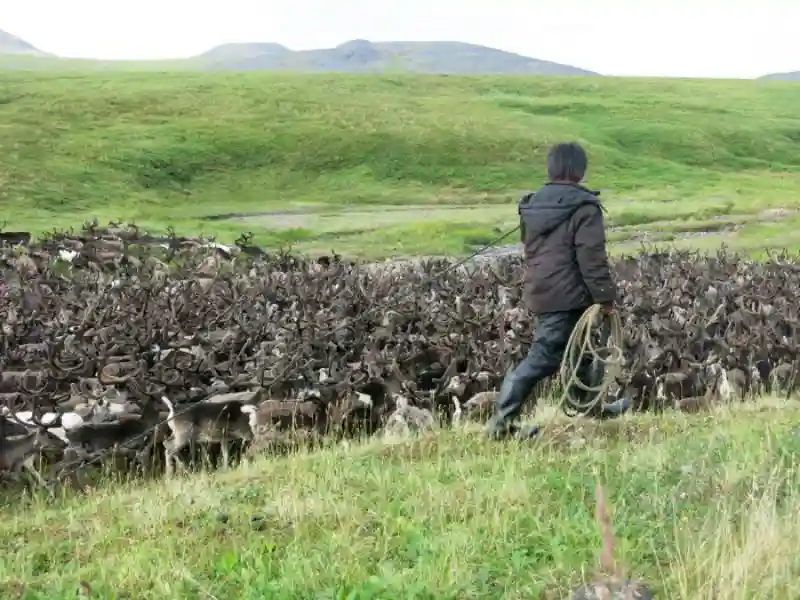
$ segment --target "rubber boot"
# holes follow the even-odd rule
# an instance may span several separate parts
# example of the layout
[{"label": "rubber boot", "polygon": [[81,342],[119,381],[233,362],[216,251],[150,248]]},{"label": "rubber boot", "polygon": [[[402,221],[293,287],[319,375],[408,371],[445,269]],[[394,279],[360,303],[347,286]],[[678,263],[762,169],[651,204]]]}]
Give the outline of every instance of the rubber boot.
[{"label": "rubber boot", "polygon": [[[608,397],[598,400],[597,404],[586,414],[588,416],[602,420],[617,418],[626,412],[632,404],[631,400],[625,396],[612,399]],[[590,363],[581,369],[582,379],[588,387],[600,387],[605,376],[605,365],[600,356],[594,355]],[[595,342],[597,348],[604,348],[609,341],[610,333],[604,323],[599,331],[598,338]],[[590,392],[582,392],[586,398],[590,397]]]},{"label": "rubber boot", "polygon": [[[605,367],[603,363],[599,358],[595,356],[583,366],[579,374],[581,380],[587,387],[598,388],[602,383],[605,373]],[[598,398],[595,403],[585,414],[585,416],[603,419],[603,407],[605,403],[605,398],[600,399]],[[579,396],[584,403],[596,395],[596,392],[591,392],[583,390],[579,390]]]},{"label": "rubber boot", "polygon": [[626,413],[632,405],[631,399],[625,395],[610,402],[602,402],[602,409],[599,418],[603,420],[616,418]]},{"label": "rubber boot", "polygon": [[513,423],[518,415],[524,401],[518,402],[518,395],[514,389],[515,384],[514,369],[510,368],[507,372],[502,383],[498,396],[495,401],[495,409],[494,414],[487,425],[486,432],[490,437],[497,439],[505,438],[516,434],[520,429]]}]

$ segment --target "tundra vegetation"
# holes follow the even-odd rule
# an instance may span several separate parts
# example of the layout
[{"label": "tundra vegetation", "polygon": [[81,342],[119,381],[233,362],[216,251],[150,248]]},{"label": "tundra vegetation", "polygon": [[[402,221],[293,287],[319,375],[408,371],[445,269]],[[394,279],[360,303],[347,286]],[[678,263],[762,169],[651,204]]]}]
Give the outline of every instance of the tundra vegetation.
[{"label": "tundra vegetation", "polygon": [[[800,532],[796,451],[797,332],[800,262],[792,251],[772,252],[763,228],[790,232],[796,176],[792,153],[769,155],[780,141],[790,148],[792,122],[785,84],[657,82],[655,91],[638,81],[435,78],[327,78],[173,75],[34,76],[2,75],[8,100],[0,107],[51,133],[49,140],[17,127],[3,188],[13,229],[0,236],[0,318],[2,329],[0,449],[4,503],[0,537],[6,551],[0,569],[2,597],[217,598],[414,598],[557,597],[591,576],[601,539],[593,514],[595,480],[602,479],[617,532],[616,558],[664,598],[738,598],[796,596],[798,564],[789,542]],[[544,405],[536,417],[545,427],[534,443],[492,444],[478,433],[504,372],[526,349],[534,324],[520,304],[520,259],[513,255],[461,265],[442,257],[384,264],[261,248],[290,240],[311,251],[343,231],[268,229],[253,214],[265,206],[337,211],[346,222],[354,209],[381,216],[389,205],[435,200],[442,210],[473,211],[473,236],[463,237],[456,218],[435,242],[430,221],[383,222],[353,236],[365,256],[461,253],[513,221],[513,190],[528,185],[546,142],[585,129],[618,232],[686,226],[703,232],[719,221],[742,219],[727,239],[742,250],[753,250],[746,228],[766,242],[760,260],[728,249],[709,253],[689,249],[713,235],[682,238],[673,248],[631,250],[621,242],[613,267],[620,287],[626,363],[614,390],[634,398],[632,414],[607,423],[564,417],[556,406]],[[706,141],[735,132],[733,113],[741,117],[739,135],[760,126],[772,145],[714,146],[717,161],[683,162],[681,152],[704,156],[690,140],[677,147],[670,136],[693,123]],[[615,102],[644,117],[645,93],[661,94],[676,123],[656,131],[652,121],[632,120],[630,147],[611,146],[624,118],[595,106]],[[64,227],[90,214],[115,212],[146,225],[88,223],[72,232]],[[495,103],[500,89],[524,103],[550,97],[549,114]],[[718,119],[702,113],[699,92],[719,104],[713,89],[732,92]],[[164,224],[197,231],[211,225],[218,238],[178,236]],[[357,94],[378,111],[355,127]],[[52,99],[68,90],[84,96],[83,111]],[[376,241],[399,239],[411,240],[404,248],[381,248]],[[416,102],[407,122],[392,106]],[[277,115],[252,131],[266,105]],[[233,235],[234,226],[254,229],[254,235]],[[197,102],[194,112],[175,110],[183,102]],[[228,99],[227,108],[195,99]],[[213,106],[220,121],[196,112]]]},{"label": "tundra vegetation", "polygon": [[8,227],[38,232],[77,226],[96,217],[102,222],[121,219],[164,234],[168,225],[183,233],[212,235],[229,244],[243,231],[252,231],[259,245],[293,244],[296,250],[368,257],[462,254],[515,224],[514,202],[544,178],[544,161],[549,144],[564,139],[581,139],[591,154],[588,185],[600,190],[609,211],[610,237],[620,251],[635,252],[642,241],[670,241],[682,247],[716,248],[723,241],[754,253],[766,248],[798,247],[800,198],[799,117],[796,108],[796,85],[789,82],[684,81],[660,79],[506,77],[305,75],[249,73],[29,73],[0,71],[0,145],[4,150],[0,170],[0,194]]}]

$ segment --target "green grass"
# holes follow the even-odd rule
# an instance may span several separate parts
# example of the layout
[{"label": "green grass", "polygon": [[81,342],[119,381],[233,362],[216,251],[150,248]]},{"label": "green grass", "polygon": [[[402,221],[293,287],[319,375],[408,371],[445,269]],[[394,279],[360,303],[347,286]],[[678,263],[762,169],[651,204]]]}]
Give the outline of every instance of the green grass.
[{"label": "green grass", "polygon": [[[654,221],[706,220],[716,216],[756,218],[765,208],[800,208],[800,120],[793,83],[594,78],[303,75],[254,73],[65,72],[47,73],[7,71],[0,73],[0,197],[7,228],[37,231],[77,224],[90,217],[130,219],[156,230],[171,225],[186,233],[208,233],[230,241],[243,229],[251,229],[262,244],[294,243],[302,249],[342,249],[366,256],[459,253],[515,223],[515,203],[521,193],[542,183],[544,156],[551,143],[576,138],[588,147],[591,163],[588,184],[603,190],[612,223],[641,231]],[[261,215],[290,210],[306,211],[288,228],[284,217]],[[762,245],[757,230],[739,241],[747,250]],[[439,210],[426,215],[425,207],[458,206],[458,218]],[[242,219],[208,219],[237,212]],[[792,224],[778,223],[780,232],[793,232]],[[390,214],[389,207],[407,207]]]},{"label": "green grass", "polygon": [[793,545],[800,532],[800,472],[796,466],[800,443],[797,431],[800,404],[769,399],[704,415],[637,416],[604,423],[552,419],[545,408],[539,420],[548,426],[537,444],[490,444],[477,431],[447,431],[413,440],[373,440],[362,445],[255,462],[226,473],[206,474],[146,485],[108,485],[86,497],[5,507],[0,524],[0,589],[4,598],[74,599],[80,581],[88,583],[95,598],[186,599],[326,598],[455,600],[536,598],[544,590],[564,590],[594,569],[600,536],[593,519],[595,476],[603,479],[617,534],[617,558],[670,600],[792,598],[800,596],[800,561]]},{"label": "green grass", "polygon": [[[336,249],[370,257],[432,253],[460,254],[514,224],[517,196],[542,182],[545,150],[554,141],[578,138],[591,151],[590,185],[603,189],[615,251],[625,251],[650,240],[710,249],[724,242],[757,253],[761,247],[800,246],[800,154],[800,116],[792,83],[592,78],[377,76],[162,73],[6,73],[0,74],[0,199],[7,228],[41,230],[79,224],[87,218],[125,218],[159,231],[171,224],[184,233],[214,233],[226,240],[249,228],[263,244],[294,243],[306,251]],[[592,518],[594,476],[602,476],[615,517],[619,557],[667,598],[733,600],[800,597],[800,564],[792,542],[800,535],[799,404],[767,401],[705,416],[638,416],[604,424],[556,420],[538,445],[492,445],[474,432],[450,431],[412,441],[380,441],[250,464],[234,471],[150,484],[106,483],[87,496],[5,503],[0,513],[0,598],[72,599],[83,581],[97,598],[163,599],[348,598],[412,599],[531,598],[546,588],[564,590],[594,565],[600,538]]]}]

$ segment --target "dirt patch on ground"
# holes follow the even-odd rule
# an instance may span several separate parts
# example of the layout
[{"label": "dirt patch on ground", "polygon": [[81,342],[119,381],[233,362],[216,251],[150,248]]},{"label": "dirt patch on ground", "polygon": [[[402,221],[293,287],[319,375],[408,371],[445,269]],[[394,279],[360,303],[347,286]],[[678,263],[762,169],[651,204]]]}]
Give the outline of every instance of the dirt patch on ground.
[{"label": "dirt patch on ground", "polygon": [[248,222],[273,230],[300,228],[329,232],[341,232],[356,229],[373,229],[423,221],[442,221],[462,224],[469,223],[495,223],[508,219],[507,207],[494,205],[476,206],[457,205],[453,206],[424,206],[420,205],[402,206],[382,206],[360,207],[356,209],[331,208],[311,210],[276,211],[229,217],[230,220]]},{"label": "dirt patch on ground", "polygon": [[274,211],[265,211],[252,213],[236,212],[208,215],[199,217],[199,220],[206,221],[241,220],[244,220],[256,217],[278,217],[293,216],[307,214],[311,214],[316,211],[308,208],[299,208],[295,209]]},{"label": "dirt patch on ground", "polygon": [[614,240],[628,242],[653,242],[689,239],[714,235],[718,236],[733,233],[741,229],[747,221],[743,220],[739,222],[728,220],[724,222],[695,224],[690,223],[683,227],[674,223],[669,223],[669,227],[663,229],[653,228],[642,228],[623,230],[619,232],[625,234],[624,240]]},{"label": "dirt patch on ground", "polygon": [[254,222],[275,229],[305,227],[311,221],[349,222],[396,223],[421,219],[444,220],[455,218],[461,220],[486,217],[503,218],[507,209],[506,205],[489,204],[485,205],[389,205],[361,206],[353,208],[325,205],[306,206],[283,210],[276,210],[247,213],[228,213],[201,217],[202,220],[211,221],[229,220]]},{"label": "dirt patch on ground", "polygon": [[781,220],[787,218],[800,215],[800,210],[785,208],[773,208],[762,211],[758,216],[758,220],[761,222],[772,222]]}]

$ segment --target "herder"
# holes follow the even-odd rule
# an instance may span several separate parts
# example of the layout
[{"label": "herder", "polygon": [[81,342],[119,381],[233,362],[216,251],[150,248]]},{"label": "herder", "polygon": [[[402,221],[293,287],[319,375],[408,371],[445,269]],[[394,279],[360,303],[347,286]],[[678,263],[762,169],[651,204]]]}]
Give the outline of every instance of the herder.
[{"label": "herder", "polygon": [[[532,344],[524,360],[516,368],[508,370],[495,404],[495,413],[489,422],[487,432],[491,437],[503,438],[520,432],[514,422],[520,413],[526,400],[538,382],[558,372],[570,334],[583,313],[591,304],[602,304],[607,315],[613,313],[617,290],[612,278],[607,256],[603,214],[604,210],[598,199],[599,194],[579,185],[586,173],[588,161],[585,151],[577,143],[561,143],[552,148],[547,159],[547,170],[550,181],[537,192],[524,196],[519,204],[521,239],[524,246],[525,271],[524,275],[525,297],[529,310],[538,317],[538,324]],[[584,360],[579,374],[585,374],[589,366]]]}]

